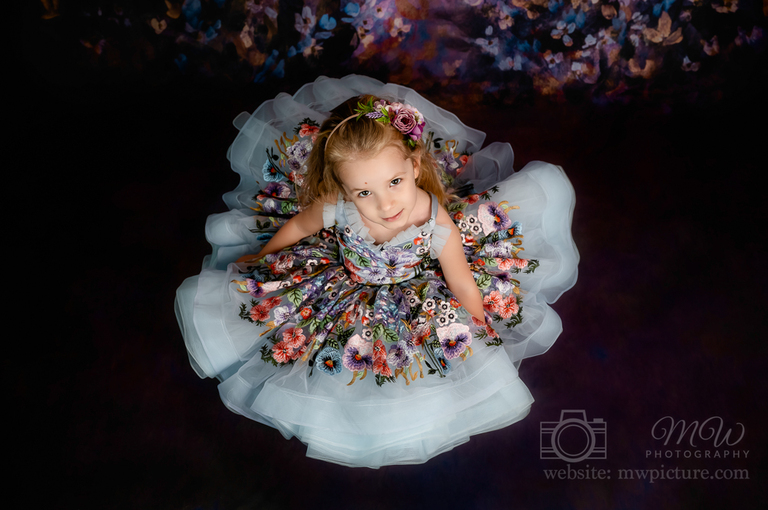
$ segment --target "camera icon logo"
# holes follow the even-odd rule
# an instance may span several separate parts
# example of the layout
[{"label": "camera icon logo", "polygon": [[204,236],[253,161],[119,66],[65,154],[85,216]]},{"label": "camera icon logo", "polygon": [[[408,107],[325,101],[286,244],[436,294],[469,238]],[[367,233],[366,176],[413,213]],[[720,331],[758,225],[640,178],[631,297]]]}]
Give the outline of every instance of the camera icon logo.
[{"label": "camera icon logo", "polygon": [[560,459],[567,462],[573,463],[588,459],[607,459],[607,425],[603,419],[597,418],[587,422],[585,410],[561,410],[560,420],[555,422],[540,422],[540,459]]}]

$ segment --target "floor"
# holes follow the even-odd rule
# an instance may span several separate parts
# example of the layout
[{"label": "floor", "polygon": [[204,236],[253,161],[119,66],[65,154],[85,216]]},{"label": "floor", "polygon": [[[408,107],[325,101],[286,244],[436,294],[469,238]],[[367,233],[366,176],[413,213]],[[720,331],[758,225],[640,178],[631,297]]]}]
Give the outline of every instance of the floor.
[{"label": "floor", "polygon": [[[6,374],[18,404],[6,417],[20,417],[18,475],[40,487],[24,496],[35,508],[272,509],[306,508],[616,509],[761,508],[768,498],[766,417],[766,312],[764,159],[767,108],[760,84],[745,84],[720,103],[695,106],[528,104],[504,108],[443,104],[469,125],[488,132],[488,141],[509,141],[516,151],[516,169],[536,158],[564,166],[578,194],[572,231],[581,255],[579,282],[553,306],[564,322],[564,332],[549,353],[522,363],[521,375],[536,399],[529,417],[509,428],[478,436],[423,465],[354,470],[306,458],[303,444],[227,411],[220,403],[214,381],[198,379],[190,367],[173,311],[174,289],[198,270],[209,249],[203,232],[206,215],[225,210],[220,196],[238,183],[224,155],[236,132],[230,120],[278,92],[274,89],[217,82],[149,85],[134,80],[65,87],[38,76],[27,88],[34,98],[25,109],[27,121],[16,134],[27,149],[27,167],[10,169],[32,178],[9,191],[22,201],[12,214],[22,218],[21,246],[36,260],[20,285],[29,291],[24,307],[45,345],[23,364],[8,363]],[[562,410],[583,410],[592,425],[604,419],[607,454],[575,463],[540,458],[540,424],[560,420]],[[674,419],[699,425],[679,442],[677,433],[664,445],[664,430]],[[706,476],[747,479],[702,479]]]}]

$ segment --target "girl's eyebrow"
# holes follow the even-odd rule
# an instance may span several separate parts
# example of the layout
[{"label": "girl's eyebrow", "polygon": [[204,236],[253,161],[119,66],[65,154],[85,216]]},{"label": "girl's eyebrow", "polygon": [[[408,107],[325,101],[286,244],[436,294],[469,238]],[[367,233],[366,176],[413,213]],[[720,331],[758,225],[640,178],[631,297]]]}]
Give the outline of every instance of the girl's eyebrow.
[{"label": "girl's eyebrow", "polygon": [[[402,172],[396,173],[395,176],[390,178],[389,181],[390,182],[395,179],[400,178],[404,176],[406,172]],[[368,188],[350,188],[350,191],[354,192],[355,191],[359,191],[368,190]]]}]

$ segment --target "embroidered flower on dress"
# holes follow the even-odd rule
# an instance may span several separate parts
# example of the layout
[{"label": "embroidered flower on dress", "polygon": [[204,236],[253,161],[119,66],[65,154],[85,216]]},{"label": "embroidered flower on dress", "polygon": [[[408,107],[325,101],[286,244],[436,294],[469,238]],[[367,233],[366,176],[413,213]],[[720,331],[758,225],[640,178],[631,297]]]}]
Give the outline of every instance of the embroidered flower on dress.
[{"label": "embroidered flower on dress", "polygon": [[280,182],[270,182],[263,190],[265,194],[273,197],[282,198],[288,198],[291,193],[291,189],[286,183]]},{"label": "embroidered flower on dress", "polygon": [[271,159],[267,159],[264,164],[262,168],[262,175],[265,181],[270,182],[277,182],[285,179],[285,177],[275,165],[271,161]]},{"label": "embroidered flower on dress", "polygon": [[295,349],[298,349],[303,346],[306,340],[305,336],[300,328],[290,328],[282,333],[283,342]]},{"label": "embroidered flower on dress", "polygon": [[484,297],[483,301],[485,309],[489,310],[490,312],[497,313],[502,302],[503,298],[498,290],[494,290]]},{"label": "embroidered flower on dress", "polygon": [[344,354],[342,359],[344,367],[352,371],[361,371],[368,368],[372,368],[372,346],[371,342],[365,340],[359,335],[353,335],[346,344]]},{"label": "embroidered flower on dress", "polygon": [[508,242],[503,241],[505,240],[500,240],[491,243],[487,243],[484,247],[486,254],[490,257],[508,257],[511,252],[511,247]]},{"label": "embroidered flower on dress", "polygon": [[285,341],[282,341],[275,344],[272,348],[272,358],[279,363],[286,363],[290,361],[292,357],[294,349]]},{"label": "embroidered flower on dress", "polygon": [[274,312],[274,318],[276,323],[281,324],[285,323],[285,322],[289,321],[293,314],[287,305],[281,307],[277,307]]},{"label": "embroidered flower on dress", "polygon": [[461,355],[472,342],[472,336],[468,325],[458,323],[454,323],[446,327],[437,329],[436,332],[440,340],[440,344],[447,359],[453,359]]},{"label": "embroidered flower on dress", "polygon": [[396,369],[404,368],[410,366],[412,363],[412,356],[403,342],[399,342],[390,348],[389,353],[386,360]]},{"label": "embroidered flower on dress", "polygon": [[482,225],[483,232],[487,235],[493,232],[508,229],[512,226],[511,220],[499,205],[493,202],[489,202],[481,205],[478,209],[478,217]]},{"label": "embroidered flower on dress", "polygon": [[266,321],[269,317],[269,310],[264,306],[260,304],[251,308],[250,312],[250,316],[253,321]]},{"label": "embroidered flower on dress", "polygon": [[342,357],[340,353],[337,349],[330,347],[324,347],[318,354],[315,360],[315,365],[323,372],[329,375],[335,375],[341,372],[343,368],[342,361]]},{"label": "embroidered flower on dress", "polygon": [[373,359],[372,357],[373,370],[375,374],[379,374],[385,377],[388,377],[392,376],[392,371],[387,362],[387,357],[386,348],[380,339],[373,344]]},{"label": "embroidered flower on dress", "polygon": [[519,309],[515,296],[509,296],[503,300],[499,307],[498,312],[503,319],[507,319],[514,315],[518,313]]}]

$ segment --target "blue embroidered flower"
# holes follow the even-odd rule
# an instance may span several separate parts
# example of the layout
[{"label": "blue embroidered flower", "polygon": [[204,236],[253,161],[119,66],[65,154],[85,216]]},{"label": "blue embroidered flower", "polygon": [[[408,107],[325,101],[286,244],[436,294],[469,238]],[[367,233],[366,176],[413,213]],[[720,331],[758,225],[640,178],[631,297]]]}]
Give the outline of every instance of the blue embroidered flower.
[{"label": "blue embroidered flower", "polygon": [[439,350],[436,354],[437,363],[439,363],[442,374],[446,374],[450,373],[451,369],[451,364]]},{"label": "blue embroidered flower", "polygon": [[285,179],[285,177],[273,163],[267,158],[262,168],[263,177],[265,181],[272,182],[277,182]]},{"label": "blue embroidered flower", "polygon": [[335,375],[341,372],[343,367],[341,354],[338,350],[332,347],[325,347],[316,355],[315,364],[319,370],[329,375]]}]

